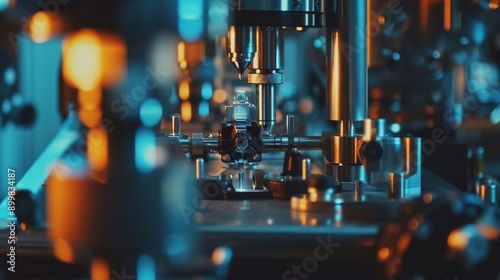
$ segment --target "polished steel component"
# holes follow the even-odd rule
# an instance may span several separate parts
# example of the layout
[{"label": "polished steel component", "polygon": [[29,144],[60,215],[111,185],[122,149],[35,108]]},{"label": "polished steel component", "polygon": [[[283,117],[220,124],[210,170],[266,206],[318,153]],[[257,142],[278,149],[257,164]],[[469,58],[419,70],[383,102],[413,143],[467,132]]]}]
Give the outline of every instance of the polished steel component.
[{"label": "polished steel component", "polygon": [[290,136],[294,136],[295,134],[295,119],[294,115],[287,115],[286,118],[286,127],[287,135]]},{"label": "polished steel component", "polygon": [[331,164],[327,164],[326,169],[327,174],[335,178],[341,182],[353,182],[357,180],[363,182],[367,182],[367,176],[366,171],[362,165],[347,165]]},{"label": "polished steel component", "polygon": [[251,103],[248,102],[248,98],[244,90],[236,90],[232,106],[226,106],[226,122],[237,121],[257,121],[257,107]]},{"label": "polished steel component", "polygon": [[244,164],[243,162],[239,162],[238,165],[238,172],[239,184],[239,188],[242,189],[244,188],[244,170],[245,172]]},{"label": "polished steel component", "polygon": [[258,116],[258,123],[262,126],[264,131],[271,133],[276,121],[276,101],[277,85],[283,83],[283,74],[279,72],[283,67],[284,58],[283,49],[283,39],[281,27],[257,27],[257,51],[253,62],[251,71],[248,82],[256,85]]},{"label": "polished steel component", "polygon": [[302,160],[302,180],[307,180],[309,178],[311,171],[311,160],[307,158],[303,159]]},{"label": "polished steel component", "polygon": [[356,136],[355,123],[351,121],[338,121],[337,126],[338,124],[338,135],[343,136]]},{"label": "polished steel component", "polygon": [[[273,136],[263,136],[263,140],[266,151],[287,151],[290,146],[290,138],[286,135],[277,135]],[[311,136],[309,137],[299,137],[295,136],[297,137],[293,137],[293,147],[299,150],[322,150],[322,138],[318,136],[318,137]]]},{"label": "polished steel component", "polygon": [[273,70],[284,69],[284,43],[283,32],[281,27],[273,27],[261,26],[256,28],[257,49],[253,63],[252,68],[258,72],[254,73],[272,73]]},{"label": "polished steel component", "polygon": [[172,136],[180,136],[181,134],[181,119],[179,114],[174,114],[172,117]]},{"label": "polished steel component", "polygon": [[274,126],[276,122],[276,85],[272,84],[257,84],[257,97],[258,119],[258,123],[263,127],[263,131],[267,131],[271,133]]},{"label": "polished steel component", "polygon": [[256,50],[256,27],[250,26],[230,26],[228,32],[226,42],[226,50],[228,58],[231,63],[237,69],[239,74],[239,78],[242,79],[244,72],[253,61]]},{"label": "polished steel component", "polygon": [[388,176],[388,183],[389,188],[388,193],[388,198],[393,199],[397,199],[404,198],[405,192],[405,174],[403,173],[389,173]]},{"label": "polished steel component", "polygon": [[361,165],[361,161],[358,155],[358,150],[360,140],[356,137],[352,137],[340,136],[335,135],[325,138],[324,143],[323,151],[326,158],[329,163],[337,164],[352,165]]},{"label": "polished steel component", "polygon": [[483,178],[485,179],[479,182],[478,183],[476,187],[476,192],[477,194],[483,201],[491,203],[497,203],[497,193],[499,189],[499,186],[497,181],[493,179]]},{"label": "polished steel component", "polygon": [[313,0],[245,0],[238,0],[238,10],[253,11],[268,11],[291,12],[323,12],[323,1]]},{"label": "polished steel component", "polygon": [[363,0],[343,0],[339,1],[325,1],[327,40],[327,113],[328,119],[336,121],[360,121],[365,120],[367,113],[367,1]]},{"label": "polished steel component", "polygon": [[356,201],[360,201],[361,199],[362,193],[361,186],[361,182],[359,180],[355,180],[357,181],[354,181],[354,200]]},{"label": "polished steel component", "polygon": [[405,174],[405,197],[407,198],[421,195],[421,176],[422,154],[422,142],[420,138],[412,138],[407,137],[403,138],[403,145],[404,157],[402,157],[402,161],[404,165],[403,169]]},{"label": "polished steel component", "polygon": [[284,77],[282,73],[271,73],[267,74],[261,73],[249,73],[248,76],[248,83],[251,84],[282,84],[284,81]]},{"label": "polished steel component", "polygon": [[196,160],[196,179],[204,179],[205,175],[204,174],[204,170],[205,166],[204,163],[204,159],[200,158],[199,158],[197,159]]},{"label": "polished steel component", "polygon": [[204,151],[204,146],[203,139],[204,141],[203,134],[201,133],[194,133],[192,134],[191,145],[191,151],[193,155],[203,155]]},{"label": "polished steel component", "polygon": [[369,173],[368,180],[369,183],[375,186],[380,186],[388,183],[388,178],[387,173],[390,172],[400,173],[403,172],[404,154],[402,142],[402,138],[392,137],[384,137],[379,139],[384,151],[382,158],[380,162],[380,172],[373,172]]},{"label": "polished steel component", "polygon": [[364,122],[364,130],[363,141],[368,142],[379,138],[386,137],[386,128],[385,130],[386,123],[385,119],[365,119]]}]

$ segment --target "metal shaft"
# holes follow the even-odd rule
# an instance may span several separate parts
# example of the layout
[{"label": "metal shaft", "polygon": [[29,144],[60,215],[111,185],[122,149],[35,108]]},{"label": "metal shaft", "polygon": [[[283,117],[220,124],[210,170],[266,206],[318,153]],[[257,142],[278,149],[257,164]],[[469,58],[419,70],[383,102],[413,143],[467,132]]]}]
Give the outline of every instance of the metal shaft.
[{"label": "metal shaft", "polygon": [[233,64],[238,71],[240,80],[244,72],[247,68],[253,61],[256,50],[256,27],[248,26],[230,26],[228,32],[226,44],[226,50],[229,61]]},{"label": "metal shaft", "polygon": [[180,135],[181,133],[181,119],[179,114],[174,114],[172,117],[172,135]]},{"label": "metal shaft", "polygon": [[258,120],[259,124],[263,126],[267,131],[271,132],[276,122],[276,85],[272,84],[258,84],[257,87]]},{"label": "metal shaft", "polygon": [[204,159],[200,158],[198,159],[196,159],[196,166],[195,164],[196,170],[196,179],[203,179],[205,177],[204,172]]},{"label": "metal shaft", "polygon": [[271,132],[276,122],[276,99],[277,85],[283,83],[283,74],[279,72],[283,67],[283,61],[284,57],[283,50],[283,40],[281,27],[263,27],[257,27],[257,51],[253,63],[251,72],[249,75],[249,83],[256,85],[258,114],[258,121],[265,131]]},{"label": "metal shaft", "polygon": [[327,60],[327,114],[329,119],[335,121],[360,121],[365,119],[367,114],[367,0],[341,0],[339,1],[326,1]]},{"label": "metal shaft", "polygon": [[389,173],[388,175],[389,189],[388,193],[388,197],[394,199],[404,198],[405,190],[405,183],[404,185],[405,180],[404,173]]}]

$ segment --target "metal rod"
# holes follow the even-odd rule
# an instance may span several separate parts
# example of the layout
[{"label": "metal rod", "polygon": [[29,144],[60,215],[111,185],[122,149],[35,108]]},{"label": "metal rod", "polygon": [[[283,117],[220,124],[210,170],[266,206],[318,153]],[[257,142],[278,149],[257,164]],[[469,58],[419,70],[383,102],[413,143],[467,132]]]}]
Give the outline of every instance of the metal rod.
[{"label": "metal rod", "polygon": [[172,135],[180,135],[181,133],[181,119],[179,114],[174,114],[172,117]]},{"label": "metal rod", "polygon": [[277,85],[273,84],[259,84],[256,86],[257,90],[257,95],[258,121],[260,125],[264,127],[264,131],[272,132],[272,130],[276,122],[276,89]]},{"label": "metal rod", "polygon": [[201,158],[197,159],[196,160],[196,179],[203,179],[205,177],[204,172],[204,160]]},{"label": "metal rod", "polygon": [[[287,151],[289,148],[289,139],[287,135],[278,135],[274,136],[262,136],[263,144],[263,152],[282,151]],[[302,137],[295,136],[293,139],[294,146],[292,147],[301,150],[321,150],[323,144],[322,137],[318,136],[308,136]],[[219,148],[219,142],[218,138],[208,137],[203,137],[203,150],[208,151],[217,151]],[[178,140],[182,147],[185,152],[189,152],[191,148],[191,138],[187,137],[182,137],[178,139]]]},{"label": "metal rod", "polygon": [[294,115],[287,115],[286,122],[286,130],[289,137],[290,135],[290,137],[295,135],[295,126]]},{"label": "metal rod", "polygon": [[354,200],[356,201],[360,201],[362,196],[361,183],[361,181],[357,180],[355,180],[354,183]]},{"label": "metal rod", "polygon": [[404,198],[405,191],[404,182],[405,182],[404,173],[389,173],[388,176],[389,188],[388,197],[394,199]]},{"label": "metal rod", "polygon": [[338,1],[325,1],[327,41],[327,115],[330,120],[337,121],[360,121],[365,119],[367,114],[367,4],[367,0],[342,0]]},{"label": "metal rod", "polygon": [[307,180],[309,178],[311,171],[311,160],[307,158],[303,159],[302,160],[302,180]]}]

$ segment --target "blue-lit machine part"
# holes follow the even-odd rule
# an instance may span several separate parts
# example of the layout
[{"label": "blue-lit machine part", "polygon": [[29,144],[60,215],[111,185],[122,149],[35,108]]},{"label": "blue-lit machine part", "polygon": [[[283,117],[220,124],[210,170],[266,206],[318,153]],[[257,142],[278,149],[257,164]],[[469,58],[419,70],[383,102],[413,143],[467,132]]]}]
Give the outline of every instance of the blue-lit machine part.
[{"label": "blue-lit machine part", "polygon": [[498,140],[500,64],[500,5],[498,1],[446,0],[397,1],[389,0],[244,0],[44,1],[0,1],[0,31],[4,33],[0,57],[0,259],[9,269],[0,270],[0,279],[378,279],[497,279],[500,275],[499,159]]}]

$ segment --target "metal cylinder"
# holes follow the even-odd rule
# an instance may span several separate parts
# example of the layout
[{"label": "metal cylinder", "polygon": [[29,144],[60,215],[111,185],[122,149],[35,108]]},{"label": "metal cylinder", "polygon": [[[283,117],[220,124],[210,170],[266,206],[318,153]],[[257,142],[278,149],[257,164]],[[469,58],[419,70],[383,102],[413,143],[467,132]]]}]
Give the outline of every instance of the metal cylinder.
[{"label": "metal cylinder", "polygon": [[256,50],[256,27],[250,26],[230,26],[228,32],[226,42],[226,49],[227,55],[229,60],[238,71],[241,80],[243,73],[252,62],[254,58]]},{"label": "metal cylinder", "polygon": [[359,180],[355,180],[357,181],[354,181],[354,200],[356,201],[360,201],[362,196],[361,183]]},{"label": "metal cylinder", "polygon": [[181,119],[179,114],[174,114],[172,117],[172,135],[177,135],[177,136],[181,134]]},{"label": "metal cylinder", "polygon": [[196,179],[203,179],[205,177],[204,172],[204,159],[200,158],[196,159],[195,169],[196,171]]},{"label": "metal cylinder", "polygon": [[405,174],[410,175],[417,174],[420,168],[422,160],[421,149],[422,151],[421,142],[421,138],[412,138],[406,137],[403,138],[404,160],[404,164],[403,168]]},{"label": "metal cylinder", "polygon": [[405,177],[404,173],[389,173],[388,176],[389,189],[388,192],[388,197],[392,199],[404,198],[405,192]]},{"label": "metal cylinder", "polygon": [[294,136],[295,132],[295,121],[294,115],[287,115],[286,122],[286,127],[287,135],[290,137]]},{"label": "metal cylinder", "polygon": [[327,175],[331,176],[341,182],[353,182],[357,180],[362,182],[366,182],[367,176],[365,169],[362,165],[348,165],[328,164],[326,167],[326,171]]},{"label": "metal cylinder", "polygon": [[252,69],[256,69],[257,71],[264,70],[264,72],[268,72],[274,70],[283,69],[284,65],[284,44],[281,27],[275,27],[261,26],[256,28],[256,39],[257,49],[253,63]]},{"label": "metal cylinder", "polygon": [[263,126],[263,130],[271,132],[276,122],[276,85],[272,84],[258,84],[257,87],[257,97],[258,119],[258,123]]},{"label": "metal cylinder", "polygon": [[302,180],[307,180],[309,178],[311,171],[311,160],[307,158],[303,159],[302,160]]},{"label": "metal cylinder", "polygon": [[339,1],[326,1],[325,5],[326,19],[327,43],[327,115],[330,120],[337,121],[360,121],[365,119],[367,114],[367,1],[363,0],[341,0]]}]

